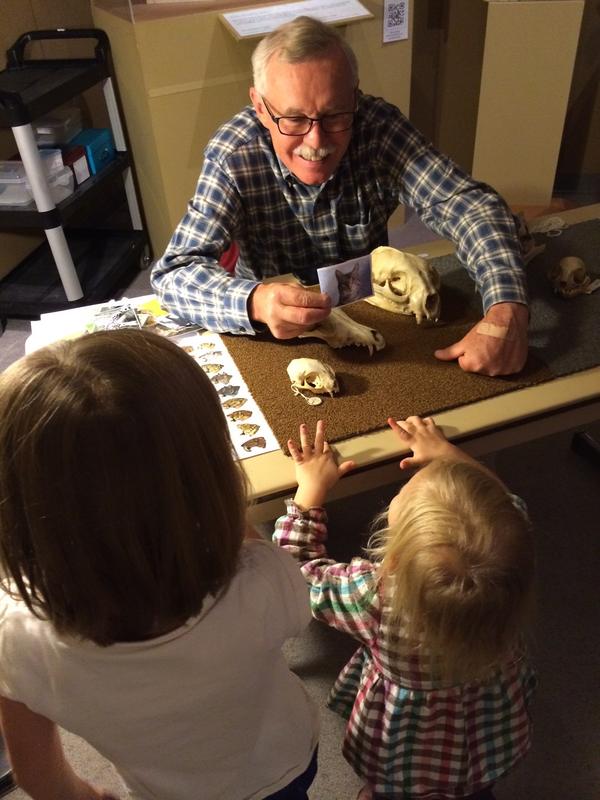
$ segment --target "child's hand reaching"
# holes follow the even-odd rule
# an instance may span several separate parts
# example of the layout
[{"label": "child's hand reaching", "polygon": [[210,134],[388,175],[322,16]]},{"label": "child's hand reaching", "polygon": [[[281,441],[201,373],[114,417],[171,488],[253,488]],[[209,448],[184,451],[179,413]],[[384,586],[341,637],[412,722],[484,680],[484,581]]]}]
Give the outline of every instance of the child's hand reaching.
[{"label": "child's hand reaching", "polygon": [[325,439],[325,426],[323,420],[318,420],[313,444],[306,424],[302,424],[299,431],[300,441],[299,448],[293,440],[288,440],[288,447],[295,466],[295,471],[298,488],[294,498],[295,503],[303,510],[307,510],[312,507],[323,505],[329,491],[343,475],[355,467],[355,461],[346,461],[338,466],[334,454]]},{"label": "child's hand reaching", "polygon": [[413,456],[404,458],[400,462],[400,469],[406,469],[425,465],[436,458],[457,458],[457,448],[449,443],[442,432],[429,417],[423,418],[412,416],[398,422],[388,417],[388,423],[391,428],[404,444],[408,446],[413,452]]}]

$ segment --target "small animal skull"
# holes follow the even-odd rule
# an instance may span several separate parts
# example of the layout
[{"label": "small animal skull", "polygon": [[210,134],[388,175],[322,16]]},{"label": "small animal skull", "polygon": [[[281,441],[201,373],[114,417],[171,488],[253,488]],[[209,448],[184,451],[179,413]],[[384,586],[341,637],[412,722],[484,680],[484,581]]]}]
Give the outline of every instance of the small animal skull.
[{"label": "small animal skull", "polygon": [[391,312],[408,315],[414,314],[419,325],[423,320],[437,322],[440,316],[439,275],[434,267],[424,258],[398,250],[391,247],[384,246],[374,249],[371,255],[371,266],[374,296],[366,300],[371,303]]},{"label": "small animal skull", "polygon": [[548,277],[552,284],[555,292],[566,298],[570,298],[580,294],[589,292],[589,288],[591,279],[587,272],[585,264],[580,258],[573,256],[568,256],[561,259],[548,273]]},{"label": "small animal skull", "polygon": [[294,394],[302,396],[310,405],[318,405],[323,401],[318,395],[328,394],[331,396],[339,390],[338,383],[333,369],[327,364],[315,359],[305,358],[298,358],[290,361],[287,367],[287,372],[291,382],[291,387]]},{"label": "small animal skull", "polygon": [[350,345],[363,346],[367,347],[371,356],[373,351],[385,348],[385,341],[383,337],[378,331],[355,321],[339,308],[335,307],[331,311],[328,317],[320,324],[305,334],[301,334],[299,338],[318,338],[324,340],[331,348],[339,348]]}]

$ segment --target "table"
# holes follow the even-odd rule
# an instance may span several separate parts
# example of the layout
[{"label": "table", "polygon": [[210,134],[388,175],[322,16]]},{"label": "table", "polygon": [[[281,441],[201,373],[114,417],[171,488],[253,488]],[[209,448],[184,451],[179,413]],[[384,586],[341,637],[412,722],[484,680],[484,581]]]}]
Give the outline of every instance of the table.
[{"label": "table", "polygon": [[[439,413],[433,417],[448,438],[476,457],[577,426],[584,426],[600,419],[600,366]],[[400,457],[408,452],[388,429],[337,442],[334,448],[342,460],[353,459],[358,467],[339,482],[329,495],[332,501],[402,480],[398,465]],[[280,515],[283,509],[282,498],[294,493],[295,484],[292,461],[280,450],[246,459],[243,466],[250,484],[250,519],[255,523],[268,521]],[[561,216],[569,225],[600,217],[600,204],[560,212]],[[409,252],[426,253],[431,257],[446,255],[454,251],[451,242],[439,241],[405,248]]]}]

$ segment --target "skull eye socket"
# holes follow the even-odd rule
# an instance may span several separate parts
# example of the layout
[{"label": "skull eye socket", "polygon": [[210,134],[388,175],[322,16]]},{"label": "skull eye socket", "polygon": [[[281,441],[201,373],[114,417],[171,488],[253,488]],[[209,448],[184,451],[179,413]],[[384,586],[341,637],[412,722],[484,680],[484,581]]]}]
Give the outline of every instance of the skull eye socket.
[{"label": "skull eye socket", "polygon": [[403,274],[395,278],[389,282],[389,287],[391,292],[399,296],[403,296],[407,294],[408,287],[407,285],[408,283],[406,275]]}]

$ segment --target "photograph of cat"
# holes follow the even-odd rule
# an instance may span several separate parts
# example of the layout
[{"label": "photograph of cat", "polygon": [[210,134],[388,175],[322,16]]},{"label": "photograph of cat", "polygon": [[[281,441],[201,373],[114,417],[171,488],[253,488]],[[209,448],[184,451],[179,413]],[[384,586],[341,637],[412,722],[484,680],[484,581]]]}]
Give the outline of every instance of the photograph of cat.
[{"label": "photograph of cat", "polygon": [[335,274],[337,282],[338,291],[339,305],[343,305],[357,301],[361,296],[361,276],[359,270],[359,264],[356,263],[350,272],[344,272],[336,269]]},{"label": "photograph of cat", "polygon": [[330,295],[333,306],[341,306],[355,302],[366,297],[372,296],[373,292],[372,285],[370,255],[342,263],[317,269],[321,291]]}]

